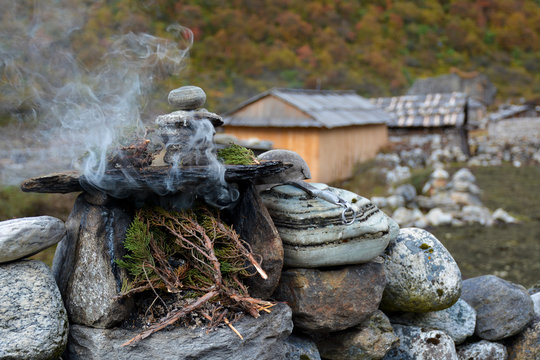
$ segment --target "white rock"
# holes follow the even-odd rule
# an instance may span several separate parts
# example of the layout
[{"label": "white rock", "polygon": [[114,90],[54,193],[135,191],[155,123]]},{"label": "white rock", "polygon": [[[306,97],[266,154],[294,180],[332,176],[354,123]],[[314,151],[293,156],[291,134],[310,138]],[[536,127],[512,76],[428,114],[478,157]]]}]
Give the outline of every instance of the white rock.
[{"label": "white rock", "polygon": [[499,343],[491,342],[484,340],[479,342],[471,343],[457,347],[457,352],[459,360],[468,360],[472,359],[477,360],[506,360],[508,357],[507,351],[505,346]]},{"label": "white rock", "polygon": [[535,316],[538,317],[540,317],[540,292],[532,295],[531,294],[531,299],[533,300]]},{"label": "white rock", "polygon": [[455,261],[443,245],[431,234],[423,229],[413,228],[405,228],[400,230],[398,237],[390,243],[384,255],[387,283],[380,307],[384,311],[427,312],[445,309],[451,306],[459,299],[462,284],[460,271]]},{"label": "white rock", "polygon": [[60,294],[50,270],[45,264],[39,261],[28,261],[24,260],[0,265],[0,359],[58,359],[62,354],[67,343],[68,331],[68,318]]},{"label": "white rock", "polygon": [[504,210],[502,208],[498,208],[493,212],[492,216],[494,221],[498,221],[506,223],[516,223],[518,222],[516,218],[515,218],[509,214]]},{"label": "white rock", "polygon": [[435,169],[431,175],[432,180],[433,179],[448,179],[449,177],[449,175],[447,171],[443,169]]},{"label": "white rock", "polygon": [[452,177],[452,180],[457,182],[472,183],[476,182],[476,179],[469,169],[465,168],[462,168],[456,172]]},{"label": "white rock", "polygon": [[453,340],[445,333],[439,330],[428,330],[413,326],[393,325],[394,332],[400,338],[400,342],[399,346],[392,349],[385,355],[384,360],[403,360],[405,359],[418,360],[422,359],[427,360],[458,360]]},{"label": "white rock", "polygon": [[434,208],[429,211],[426,215],[426,219],[428,223],[434,226],[448,225],[452,223],[453,217],[451,214],[443,212],[440,208]]},{"label": "white rock", "polygon": [[489,226],[493,225],[493,219],[488,209],[482,206],[468,205],[462,208],[460,215],[462,220],[467,223],[471,224],[472,223],[478,223],[485,226]]},{"label": "white rock", "polygon": [[0,263],[7,262],[23,258],[34,254],[59,242],[64,237],[66,230],[64,223],[59,219],[49,216],[41,216],[37,217],[31,217],[14,219],[0,222]]},{"label": "white rock", "polygon": [[405,204],[405,199],[400,195],[392,195],[388,197],[387,198],[388,207],[393,208],[403,207]]}]

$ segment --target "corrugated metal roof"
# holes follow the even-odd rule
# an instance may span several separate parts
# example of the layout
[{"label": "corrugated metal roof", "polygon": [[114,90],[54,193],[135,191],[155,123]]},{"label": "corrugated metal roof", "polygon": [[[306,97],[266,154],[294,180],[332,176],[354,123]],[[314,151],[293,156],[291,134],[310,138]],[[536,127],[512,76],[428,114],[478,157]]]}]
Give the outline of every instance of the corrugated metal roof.
[{"label": "corrugated metal roof", "polygon": [[388,127],[429,127],[460,126],[463,124],[465,116],[465,105],[467,101],[467,95],[463,93],[455,92],[445,94],[409,95],[397,97],[379,98],[369,99],[373,104],[394,115],[388,123]]},{"label": "corrugated metal roof", "polygon": [[[308,90],[286,89],[275,88],[258,95],[242,103],[238,107],[224,115],[225,125],[243,126],[278,127],[320,127],[331,128],[355,125],[378,124],[385,123],[390,120],[390,115],[375,106],[368,100],[358,95],[353,91]],[[273,96],[286,102],[306,114],[307,118],[267,118],[263,117],[251,118],[235,116],[235,112],[267,96]]]},{"label": "corrugated metal roof", "polygon": [[521,113],[530,109],[531,107],[527,105],[507,105],[505,106],[500,108],[497,112],[490,114],[488,118],[489,118],[490,121],[498,121],[506,118],[510,118]]}]

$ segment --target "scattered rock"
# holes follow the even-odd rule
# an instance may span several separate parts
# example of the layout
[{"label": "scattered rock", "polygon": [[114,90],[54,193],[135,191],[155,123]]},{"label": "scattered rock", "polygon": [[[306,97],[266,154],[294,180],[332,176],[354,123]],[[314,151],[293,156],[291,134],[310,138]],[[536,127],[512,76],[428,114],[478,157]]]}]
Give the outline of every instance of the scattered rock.
[{"label": "scattered rock", "polygon": [[132,307],[132,301],[128,299],[118,300],[113,299],[120,293],[123,281],[128,279],[126,271],[116,265],[115,260],[120,259],[125,255],[126,251],[123,246],[126,231],[132,219],[129,213],[119,204],[112,204],[105,206],[99,206],[88,204],[82,194],[77,198],[73,209],[66,223],[67,235],[57,246],[52,269],[63,299],[71,322],[96,327],[110,327],[123,320],[128,316]]},{"label": "scattered rock", "polygon": [[540,317],[536,317],[522,332],[515,336],[508,339],[505,343],[507,347],[509,360],[533,359],[536,360],[540,358]]},{"label": "scattered rock", "polygon": [[0,263],[24,258],[34,254],[61,241],[66,232],[66,228],[62,220],[49,216],[40,216],[38,217],[30,217],[8,220],[0,222]]},{"label": "scattered rock", "polygon": [[397,325],[393,325],[394,332],[399,338],[400,342],[399,346],[390,350],[383,359],[386,360],[422,359],[427,360],[458,360],[453,340],[445,333],[439,330],[427,330],[412,326]]},{"label": "scattered rock", "polygon": [[224,360],[236,359],[255,360],[267,360],[284,359],[287,349],[284,343],[293,328],[290,308],[283,304],[279,304],[272,308],[271,314],[264,313],[257,319],[247,315],[233,325],[244,338],[242,341],[229,327],[221,327],[208,333],[202,328],[196,328],[174,327],[167,331],[159,331],[131,346],[121,346],[127,341],[137,335],[141,331],[115,328],[111,329],[100,329],[79,325],[73,325],[70,331],[68,347],[64,356],[65,360],[79,359],[83,360],[113,359],[122,360],[175,359],[201,359]]},{"label": "scattered rock", "polygon": [[410,184],[403,184],[405,185],[401,185],[395,189],[393,193],[396,195],[401,195],[406,203],[414,202],[415,199],[417,194],[414,186]]},{"label": "scattered rock", "polygon": [[451,337],[456,344],[460,344],[468,337],[474,334],[476,322],[476,311],[461,298],[455,304],[448,308],[443,310],[433,312],[421,313],[402,313],[390,314],[390,322],[399,324],[431,329],[435,329],[443,331]]},{"label": "scattered rock", "polygon": [[472,343],[467,344],[457,347],[457,355],[460,360],[468,360],[472,359],[477,360],[491,360],[495,359],[500,360],[506,360],[508,357],[507,351],[505,346],[501,344],[484,340],[483,341]]},{"label": "scattered rock", "polygon": [[182,110],[194,110],[200,108],[205,104],[206,100],[206,95],[203,89],[199,87],[195,86],[184,86],[171,91],[168,96],[168,101],[175,109]]},{"label": "scattered rock", "polygon": [[408,227],[412,226],[422,228],[428,225],[426,218],[418,208],[408,209],[404,207],[400,207],[393,212],[392,217],[400,226],[404,227]]},{"label": "scattered rock", "polygon": [[317,344],[320,350],[321,355],[326,359],[335,360],[359,360],[382,359],[388,351],[398,343],[399,339],[394,333],[391,325],[388,319],[382,311],[378,310],[362,323],[355,327],[338,332],[325,335],[322,338]]},{"label": "scattered rock", "polygon": [[509,214],[504,210],[502,208],[498,208],[493,212],[492,216],[493,220],[497,222],[508,223],[516,223],[518,222],[516,218],[515,218]]},{"label": "scattered rock", "polygon": [[388,207],[393,209],[397,208],[402,207],[405,205],[405,198],[401,195],[392,195],[386,198]]},{"label": "scattered rock", "polygon": [[[387,184],[395,184],[403,182],[411,177],[411,172],[409,167],[407,166],[397,166],[393,169],[388,171],[386,175],[386,180]],[[399,157],[398,160],[399,162]]]},{"label": "scattered rock", "polygon": [[324,184],[312,183],[313,186],[321,190],[325,190],[350,202],[356,210],[356,220],[351,224],[344,224],[342,216],[343,208],[322,199],[309,196],[305,191],[291,185],[280,185],[261,193],[262,199],[269,212],[283,242],[285,261],[285,266],[306,268],[364,263],[374,258],[382,253],[390,240],[397,236],[398,226],[395,221],[388,217],[367,199],[345,190],[329,187]]},{"label": "scattered rock", "polygon": [[329,270],[307,269],[290,269],[284,271],[274,297],[278,300],[287,302],[293,311],[293,319],[295,326],[301,329],[322,332],[339,331],[360,324],[376,311],[380,301],[385,284],[384,267],[381,262],[370,262],[362,265],[347,266]]},{"label": "scattered rock", "polygon": [[481,206],[467,205],[462,208],[461,213],[461,218],[464,222],[469,223],[478,223],[485,226],[489,226],[493,225],[493,219],[489,210],[485,207]]},{"label": "scattered rock", "polygon": [[452,214],[443,212],[440,208],[432,208],[426,215],[426,221],[433,226],[437,226],[448,225],[452,223],[453,219],[453,218]]},{"label": "scattered rock", "polygon": [[452,306],[459,298],[461,290],[461,273],[455,261],[443,245],[431,234],[423,229],[413,228],[400,229],[398,237],[390,243],[384,255],[387,282],[380,308],[384,311],[426,312],[441,310]]},{"label": "scattered rock", "polygon": [[68,337],[68,321],[67,314],[53,276],[47,266],[39,261],[20,261],[0,265],[0,359],[58,359],[64,351]]},{"label": "scattered rock", "polygon": [[305,337],[292,334],[286,339],[285,343],[286,351],[284,360],[321,360],[320,354],[318,349],[316,345],[312,340]]},{"label": "scattered rock", "polygon": [[463,283],[462,298],[477,311],[477,320],[475,334],[480,337],[487,340],[498,340],[509,337],[518,333],[533,319],[534,313],[533,303],[530,296],[524,287],[499,278],[493,275],[486,275],[465,280]]}]

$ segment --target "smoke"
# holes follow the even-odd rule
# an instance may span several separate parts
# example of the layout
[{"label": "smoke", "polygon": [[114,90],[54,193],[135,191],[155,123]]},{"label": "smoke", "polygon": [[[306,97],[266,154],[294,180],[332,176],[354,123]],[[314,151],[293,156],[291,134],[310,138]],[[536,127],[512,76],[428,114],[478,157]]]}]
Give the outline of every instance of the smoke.
[{"label": "smoke", "polygon": [[[0,113],[8,112],[17,117],[24,128],[32,126],[32,132],[23,132],[16,124],[2,134],[3,153],[0,157],[0,181],[4,183],[18,182],[27,177],[73,168],[81,171],[87,186],[105,191],[114,196],[127,197],[141,183],[133,169],[121,169],[122,180],[108,178],[107,172],[111,151],[126,145],[129,139],[142,138],[146,133],[141,114],[157,79],[172,75],[178,75],[185,66],[187,57],[193,42],[193,33],[188,29],[179,25],[168,26],[169,39],[143,34],[129,33],[115,36],[95,67],[88,69],[81,65],[71,47],[72,36],[83,27],[89,10],[70,1],[53,0],[25,1],[0,0],[2,10],[0,30]],[[176,194],[178,207],[188,206],[196,195],[202,197],[208,202],[221,207],[237,198],[237,193],[224,182],[224,167],[216,160],[212,142],[213,128],[208,120],[199,121],[202,130],[190,137],[183,146],[187,154],[200,156],[192,163],[200,166],[203,158],[208,172],[204,187],[198,184],[185,195]],[[165,177],[164,183],[146,183],[148,187],[157,194],[171,196],[180,189],[182,174],[177,162]]]}]

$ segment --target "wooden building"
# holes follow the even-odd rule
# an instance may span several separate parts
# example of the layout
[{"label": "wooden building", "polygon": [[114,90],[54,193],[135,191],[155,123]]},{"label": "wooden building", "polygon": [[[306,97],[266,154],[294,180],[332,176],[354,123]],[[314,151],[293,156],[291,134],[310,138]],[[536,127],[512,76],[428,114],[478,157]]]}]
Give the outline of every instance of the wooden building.
[{"label": "wooden building", "polygon": [[388,138],[386,122],[390,120],[390,116],[353,91],[299,90],[274,88],[249,99],[224,115],[225,132],[241,139],[257,138],[272,141],[275,148],[292,150],[300,154],[309,165],[313,181],[326,183],[351,177],[354,164],[374,157],[380,148],[387,144]]},{"label": "wooden building", "polygon": [[445,145],[458,145],[462,150],[469,157],[468,132],[469,109],[472,100],[464,93],[455,92],[421,95],[408,95],[396,97],[376,98],[369,99],[373,104],[393,115],[388,123],[389,135],[399,137],[405,140],[410,137],[434,134],[440,134]]}]

